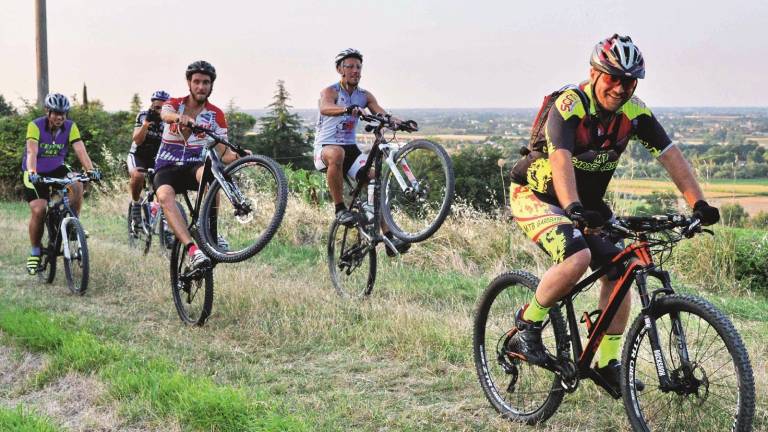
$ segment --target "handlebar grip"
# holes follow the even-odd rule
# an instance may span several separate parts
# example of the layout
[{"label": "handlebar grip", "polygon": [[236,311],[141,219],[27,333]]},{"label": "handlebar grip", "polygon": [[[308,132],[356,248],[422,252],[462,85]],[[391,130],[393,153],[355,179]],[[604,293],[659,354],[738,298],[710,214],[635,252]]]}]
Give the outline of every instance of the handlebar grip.
[{"label": "handlebar grip", "polygon": [[365,126],[365,131],[367,132],[371,132],[376,128],[372,125],[369,124]]}]

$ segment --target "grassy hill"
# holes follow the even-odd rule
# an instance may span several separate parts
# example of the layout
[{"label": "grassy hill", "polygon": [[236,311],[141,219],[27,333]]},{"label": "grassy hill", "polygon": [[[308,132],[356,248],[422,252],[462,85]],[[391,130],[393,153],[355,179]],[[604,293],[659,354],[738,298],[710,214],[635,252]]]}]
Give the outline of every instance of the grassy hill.
[{"label": "grassy hill", "polygon": [[[216,266],[213,314],[203,329],[183,326],[174,311],[169,287],[168,262],[153,249],[147,257],[127,247],[123,218],[125,195],[112,190],[88,199],[81,220],[90,233],[91,283],[85,297],[69,295],[61,268],[53,285],[45,285],[23,273],[27,250],[27,206],[21,203],[0,203],[0,297],[0,430],[119,430],[123,431],[240,430],[428,430],[520,431],[627,430],[623,406],[584,381],[547,424],[536,428],[512,424],[499,418],[484,398],[474,371],[471,342],[472,311],[475,301],[490,279],[504,270],[524,267],[540,275],[548,261],[511,224],[459,209],[431,241],[414,246],[402,259],[390,260],[381,252],[379,274],[371,299],[363,302],[340,300],[329,282],[324,240],[332,212],[330,208],[318,209],[292,198],[277,238],[260,254],[245,263]],[[718,241],[702,236],[683,245],[670,265],[682,289],[706,296],[731,315],[748,346],[755,373],[758,396],[757,430],[768,430],[766,351],[764,336],[768,331],[768,301],[740,289],[728,264],[728,233],[718,229]],[[596,288],[582,297],[576,310],[593,310]]]}]

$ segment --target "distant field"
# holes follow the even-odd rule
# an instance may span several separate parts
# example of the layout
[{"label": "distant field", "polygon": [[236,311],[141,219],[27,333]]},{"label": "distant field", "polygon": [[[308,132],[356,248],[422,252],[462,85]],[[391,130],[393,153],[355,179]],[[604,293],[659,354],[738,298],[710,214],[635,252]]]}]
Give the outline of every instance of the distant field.
[{"label": "distant field", "polygon": [[[752,216],[760,211],[768,211],[768,179],[741,179],[737,180],[717,179],[702,183],[705,194],[712,203],[719,204],[737,202]],[[629,193],[637,195],[648,195],[655,191],[666,191],[673,192],[677,190],[674,184],[669,180],[647,179],[614,179],[610,186],[610,191]]]}]

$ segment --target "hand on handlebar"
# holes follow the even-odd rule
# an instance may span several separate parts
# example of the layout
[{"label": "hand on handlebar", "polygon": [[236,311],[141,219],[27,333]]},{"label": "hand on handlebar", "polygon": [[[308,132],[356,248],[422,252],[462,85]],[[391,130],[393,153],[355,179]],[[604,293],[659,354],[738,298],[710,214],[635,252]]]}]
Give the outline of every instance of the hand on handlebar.
[{"label": "hand on handlebar", "polygon": [[180,124],[180,126],[190,128],[196,126],[196,125],[193,118],[187,115],[183,114],[181,114],[176,122]]},{"label": "hand on handlebar", "polygon": [[354,104],[347,106],[345,110],[345,114],[351,115],[355,117],[358,117],[365,114],[365,108]]},{"label": "hand on handlebar", "polygon": [[599,211],[585,209],[581,203],[575,202],[566,207],[565,212],[566,216],[573,221],[574,225],[577,228],[585,231],[585,234],[590,233],[586,231],[599,231],[605,224],[605,220]]},{"label": "hand on handlebar", "polygon": [[715,207],[711,206],[704,200],[699,200],[694,204],[693,211],[693,216],[701,221],[702,225],[706,225],[705,226],[714,224],[718,222],[720,218],[719,210]]}]

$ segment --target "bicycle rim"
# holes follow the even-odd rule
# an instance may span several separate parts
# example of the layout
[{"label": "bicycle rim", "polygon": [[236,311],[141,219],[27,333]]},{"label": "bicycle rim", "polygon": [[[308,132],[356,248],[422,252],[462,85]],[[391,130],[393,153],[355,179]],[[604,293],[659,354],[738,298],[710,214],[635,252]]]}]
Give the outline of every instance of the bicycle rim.
[{"label": "bicycle rim", "polygon": [[[754,412],[754,382],[748,356],[739,335],[725,316],[704,300],[692,297],[675,295],[660,299],[654,308],[654,317],[660,342],[661,353],[653,353],[648,332],[641,317],[635,321],[625,348],[624,356],[626,365],[622,387],[628,416],[635,430],[646,431],[682,430],[689,431],[751,431]],[[667,375],[675,385],[674,389],[661,391],[655,364],[661,355],[664,359]],[[643,381],[646,387],[642,392],[627,384],[637,379]],[[689,362],[683,362],[678,347],[685,341]],[[679,319],[683,337],[679,339],[673,331],[674,322]]]},{"label": "bicycle rim", "polygon": [[141,239],[143,242],[143,249],[142,251],[145,256],[149,251],[151,246],[152,240],[152,230],[150,208],[150,203],[146,203],[142,205],[142,224],[143,228],[141,232]]},{"label": "bicycle rim", "polygon": [[[564,391],[557,376],[552,372],[530,364],[507,354],[514,349],[515,339],[514,315],[518,309],[529,301],[538,283],[538,279],[526,272],[512,272],[499,275],[486,289],[477,304],[473,330],[473,339],[475,366],[481,386],[487,398],[498,412],[507,419],[532,424],[544,421],[554,413],[563,399]],[[567,347],[565,322],[558,309],[554,308],[549,311],[549,319],[545,323],[542,334],[543,343],[549,353],[557,356],[557,341]],[[567,351],[560,355],[568,356]]]},{"label": "bicycle rim", "polygon": [[360,227],[347,227],[335,221],[331,225],[328,247],[328,255],[329,269],[333,286],[339,295],[346,298],[364,298],[370,295],[375,283],[377,260],[375,247],[363,236]]},{"label": "bicycle rim", "polygon": [[287,202],[287,183],[280,167],[269,158],[253,155],[238,160],[226,167],[225,172],[231,180],[230,184],[236,195],[243,199],[244,207],[231,202],[218,182],[213,183],[206,195],[201,214],[200,230],[204,241],[200,245],[209,256],[220,262],[239,262],[251,257],[265,247],[277,231],[284,215]]},{"label": "bicycle rim", "polygon": [[170,258],[171,286],[173,301],[180,319],[187,324],[202,326],[208,318],[212,310],[213,294],[213,270],[208,268],[201,276],[193,280],[183,281],[183,276],[190,272],[186,249],[179,241],[174,241]]},{"label": "bicycle rim", "polygon": [[127,230],[128,242],[130,247],[133,248],[137,247],[138,243],[138,232],[134,228],[132,218],[132,204],[133,203],[129,202],[126,215]]},{"label": "bicycle rim", "polygon": [[67,221],[65,234],[68,240],[65,246],[68,250],[69,258],[65,254],[64,259],[64,267],[69,289],[74,294],[82,295],[87,291],[89,272],[89,257],[85,234],[79,220],[72,218]]},{"label": "bicycle rim", "polygon": [[393,234],[405,241],[414,242],[422,241],[434,234],[447,217],[453,199],[454,187],[454,176],[451,160],[442,148],[435,144],[425,140],[417,140],[408,144],[397,152],[395,159],[397,171],[405,182],[405,189],[398,181],[392,170],[386,170],[386,176],[383,183],[382,204],[382,215]]}]

